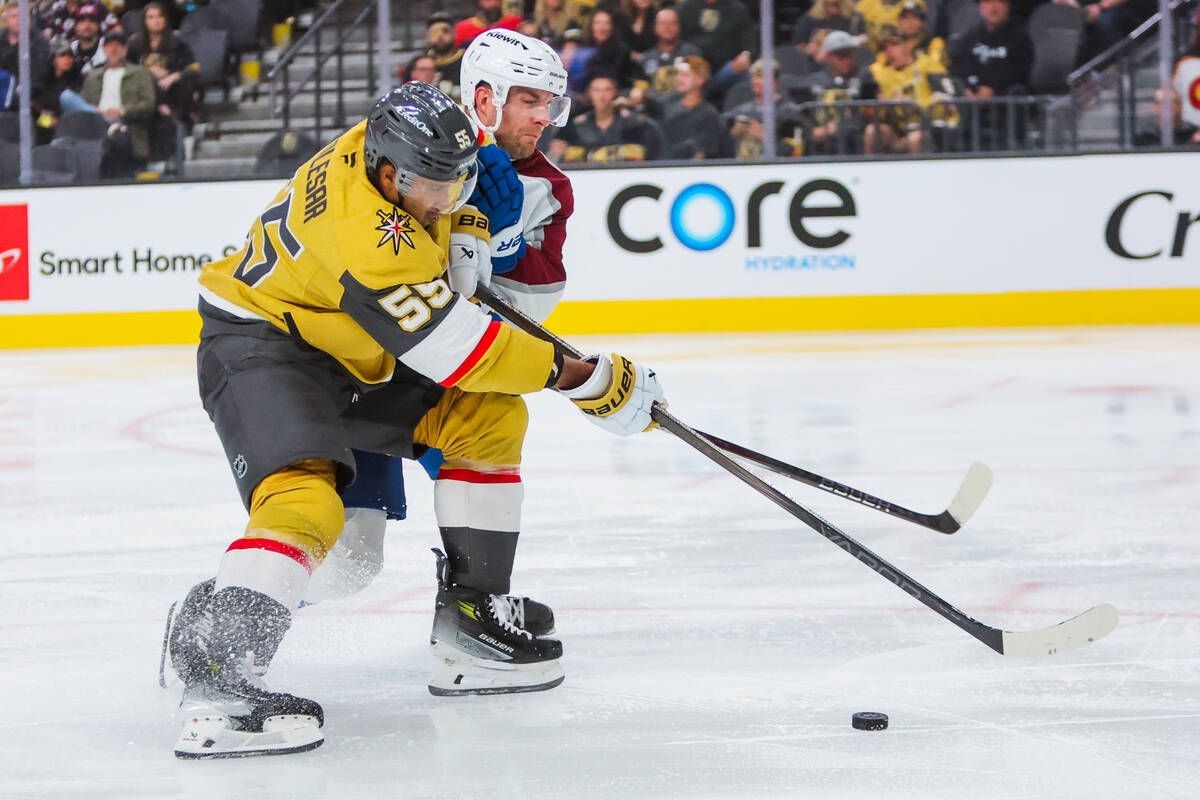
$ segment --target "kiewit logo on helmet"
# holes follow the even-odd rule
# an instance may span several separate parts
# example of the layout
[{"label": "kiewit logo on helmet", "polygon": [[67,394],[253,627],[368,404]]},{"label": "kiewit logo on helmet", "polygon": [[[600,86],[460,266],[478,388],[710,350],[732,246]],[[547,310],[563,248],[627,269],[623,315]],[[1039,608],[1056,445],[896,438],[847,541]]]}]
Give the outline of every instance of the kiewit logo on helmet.
[{"label": "kiewit logo on helmet", "polygon": [[524,42],[509,36],[493,31],[492,30],[488,38],[498,40],[513,45],[519,46],[525,50],[529,50],[529,48]]},{"label": "kiewit logo on helmet", "polygon": [[0,206],[0,301],[27,301],[30,297],[28,226],[28,210],[25,204]]}]

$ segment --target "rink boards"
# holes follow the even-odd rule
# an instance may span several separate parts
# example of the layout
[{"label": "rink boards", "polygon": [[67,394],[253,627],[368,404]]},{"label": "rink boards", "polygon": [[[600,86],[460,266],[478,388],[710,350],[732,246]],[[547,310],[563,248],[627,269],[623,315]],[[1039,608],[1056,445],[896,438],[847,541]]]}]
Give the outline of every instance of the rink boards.
[{"label": "rink boards", "polygon": [[[565,334],[925,328],[929,327],[1200,323],[1200,184],[1194,178],[1194,156],[1182,153],[1029,158],[589,169],[571,172],[576,204],[564,254],[570,278],[565,299],[547,325]],[[231,253],[281,185],[278,180],[0,191],[0,347],[186,343],[197,337],[196,276],[204,264]],[[374,227],[361,235],[380,238]]]}]

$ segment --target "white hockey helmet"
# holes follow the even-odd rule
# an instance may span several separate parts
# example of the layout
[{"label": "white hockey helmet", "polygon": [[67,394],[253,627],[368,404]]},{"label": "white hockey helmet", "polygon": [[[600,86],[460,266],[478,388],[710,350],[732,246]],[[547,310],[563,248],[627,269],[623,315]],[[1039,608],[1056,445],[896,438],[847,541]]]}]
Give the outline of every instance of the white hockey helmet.
[{"label": "white hockey helmet", "polygon": [[[570,98],[565,95],[567,87],[567,73],[557,53],[546,42],[512,31],[494,28],[479,34],[468,46],[461,63],[461,99],[470,117],[482,129],[491,134],[499,127],[503,107],[511,87],[522,87],[548,91],[554,96],[549,105],[550,124],[560,127],[566,124],[570,111]],[[475,89],[481,83],[486,83],[491,87],[497,112],[496,123],[490,127],[481,123],[475,109]]]}]

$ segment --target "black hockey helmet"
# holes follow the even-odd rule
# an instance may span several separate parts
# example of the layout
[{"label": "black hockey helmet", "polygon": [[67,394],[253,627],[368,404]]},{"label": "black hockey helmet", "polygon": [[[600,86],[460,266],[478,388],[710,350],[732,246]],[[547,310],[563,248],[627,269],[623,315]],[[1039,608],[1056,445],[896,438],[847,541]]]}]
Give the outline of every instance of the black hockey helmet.
[{"label": "black hockey helmet", "polygon": [[368,115],[364,146],[364,164],[372,173],[384,158],[397,169],[397,181],[403,193],[418,177],[430,182],[458,185],[459,206],[471,195],[475,182],[478,145],[475,132],[465,113],[453,100],[431,85],[415,81],[394,88],[379,99]]}]

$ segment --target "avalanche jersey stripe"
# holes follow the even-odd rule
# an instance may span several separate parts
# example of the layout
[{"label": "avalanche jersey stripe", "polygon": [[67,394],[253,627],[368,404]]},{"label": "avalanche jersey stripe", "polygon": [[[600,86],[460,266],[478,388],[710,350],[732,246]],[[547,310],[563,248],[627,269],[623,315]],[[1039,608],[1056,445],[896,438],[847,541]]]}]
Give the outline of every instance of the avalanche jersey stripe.
[{"label": "avalanche jersey stripe", "polygon": [[474,349],[452,374],[440,381],[440,385],[447,387],[453,386],[459,380],[477,364],[492,345],[499,333],[501,323],[497,320],[492,320],[484,334]]},{"label": "avalanche jersey stripe", "polygon": [[541,323],[547,318],[561,299],[566,279],[563,254],[567,223],[574,209],[574,197],[569,179],[538,150],[531,155],[513,163],[521,178],[525,193],[522,211],[522,225],[527,245],[526,253],[511,271],[493,277],[493,285],[520,310]]},{"label": "avalanche jersey stripe", "polygon": [[533,285],[510,279],[504,276],[493,276],[491,287],[495,293],[527,316],[540,323],[545,321],[554,310],[561,299],[565,288],[565,280],[553,284]]}]

